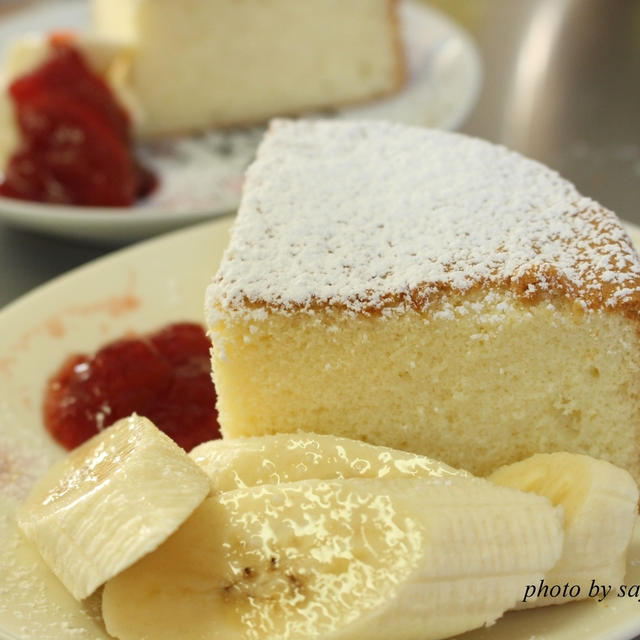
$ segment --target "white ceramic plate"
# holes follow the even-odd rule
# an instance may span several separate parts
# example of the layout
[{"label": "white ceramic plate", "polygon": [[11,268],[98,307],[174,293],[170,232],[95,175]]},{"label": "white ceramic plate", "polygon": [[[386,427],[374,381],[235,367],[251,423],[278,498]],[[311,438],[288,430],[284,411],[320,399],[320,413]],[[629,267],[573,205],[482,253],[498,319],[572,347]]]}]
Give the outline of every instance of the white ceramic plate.
[{"label": "white ceramic plate", "polygon": [[[0,638],[14,640],[107,639],[100,622],[96,599],[78,605],[47,569],[34,551],[19,535],[14,524],[14,511],[37,477],[63,453],[46,435],[41,422],[40,407],[45,380],[70,353],[93,350],[105,342],[131,331],[146,332],[180,319],[202,321],[204,289],[216,269],[227,241],[230,220],[218,220],[165,236],[108,256],[45,285],[0,312]],[[599,604],[590,601],[509,614],[492,627],[465,635],[464,640],[627,640],[640,633],[640,603],[633,599],[610,598]],[[636,527],[636,533],[629,559],[626,584],[640,584],[640,527]],[[635,243],[640,242],[640,230],[633,230]]]},{"label": "white ceramic plate", "polygon": [[[143,156],[160,177],[160,188],[145,202],[127,209],[113,209],[51,206],[0,198],[0,218],[13,225],[42,232],[85,240],[108,241],[133,240],[233,211],[238,203],[244,170],[252,158],[264,130],[259,127],[231,132],[216,132],[164,141],[141,149]],[[396,96],[362,107],[339,110],[332,115],[341,118],[378,118],[447,129],[457,128],[467,116],[477,99],[481,81],[481,64],[475,47],[464,31],[440,13],[414,0],[405,0],[401,8],[402,22],[410,69],[410,80],[406,88]],[[4,48],[9,40],[28,31],[42,31],[65,27],[81,28],[90,22],[86,0],[48,0],[5,18],[0,24],[0,49]]]}]

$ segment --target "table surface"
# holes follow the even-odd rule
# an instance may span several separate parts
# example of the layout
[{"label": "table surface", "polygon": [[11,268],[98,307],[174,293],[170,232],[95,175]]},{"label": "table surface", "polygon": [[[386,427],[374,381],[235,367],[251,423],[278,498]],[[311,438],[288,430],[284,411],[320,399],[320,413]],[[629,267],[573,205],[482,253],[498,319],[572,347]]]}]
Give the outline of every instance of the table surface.
[{"label": "table surface", "polygon": [[[640,0],[445,0],[432,0],[432,4],[449,14],[466,28],[475,39],[485,64],[483,89],[477,106],[461,130],[503,144],[548,164],[576,183],[580,190],[618,213],[623,218],[640,224],[640,88]],[[116,249],[113,245],[89,245],[18,230],[0,223],[0,308],[47,280]],[[13,3],[0,0],[0,16]]]}]

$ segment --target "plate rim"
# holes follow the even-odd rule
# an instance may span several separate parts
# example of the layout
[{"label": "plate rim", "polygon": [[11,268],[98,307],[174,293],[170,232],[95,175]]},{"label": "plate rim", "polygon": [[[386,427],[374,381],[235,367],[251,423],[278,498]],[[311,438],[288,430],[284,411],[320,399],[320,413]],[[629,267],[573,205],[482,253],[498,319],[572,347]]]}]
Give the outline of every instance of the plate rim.
[{"label": "plate rim", "polygon": [[183,241],[187,238],[209,232],[214,233],[219,226],[221,232],[230,227],[236,215],[231,214],[164,233],[115,250],[104,255],[92,259],[85,263],[56,276],[42,283],[0,308],[0,328],[7,314],[19,313],[21,306],[31,303],[32,299],[58,287],[61,283],[97,269],[101,269],[111,262],[119,262],[130,254],[136,254],[143,250],[159,247],[166,243],[172,244],[177,240]]}]

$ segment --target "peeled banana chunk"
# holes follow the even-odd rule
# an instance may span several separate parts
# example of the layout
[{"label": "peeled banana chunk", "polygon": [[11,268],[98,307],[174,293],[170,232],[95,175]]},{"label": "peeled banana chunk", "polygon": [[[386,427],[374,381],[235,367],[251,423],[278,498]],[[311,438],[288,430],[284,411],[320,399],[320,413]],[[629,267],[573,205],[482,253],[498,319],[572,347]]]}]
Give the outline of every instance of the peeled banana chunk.
[{"label": "peeled banana chunk", "polygon": [[531,585],[578,585],[585,596],[592,582],[615,585],[623,582],[625,558],[637,512],[638,488],[628,473],[608,463],[572,453],[541,454],[498,470],[486,481],[426,457],[338,437],[305,433],[211,441],[187,454],[145,419],[134,415],[114,425],[72,453],[43,477],[19,512],[18,523],[52,569],[76,598],[84,598],[106,581],[102,596],[102,613],[108,632],[120,640],[315,640],[438,640],[492,623],[508,609],[556,603],[575,598],[575,587],[564,597],[531,597]]},{"label": "peeled banana chunk", "polygon": [[559,452],[550,454],[538,454],[519,462],[499,468],[489,478],[492,482],[545,496],[554,504],[563,507],[565,538],[562,554],[558,562],[545,576],[543,584],[531,585],[536,589],[528,589],[531,596],[519,604],[519,608],[556,604],[589,597],[593,584],[609,586],[615,591],[624,580],[627,550],[630,544],[638,508],[638,487],[628,472],[607,462],[584,455]]},{"label": "peeled banana chunk", "polygon": [[301,432],[294,434],[281,434],[209,441],[194,448],[190,454],[193,460],[209,475],[213,491],[226,491],[243,487],[291,482],[306,479],[332,479],[358,477],[389,479],[399,477],[471,477],[468,472],[451,467],[442,462],[427,457],[351,439],[327,435]]},{"label": "peeled banana chunk", "polygon": [[18,513],[18,524],[26,536],[32,540],[45,561],[76,599],[83,599],[95,591],[103,583],[156,547],[175,531],[209,493],[209,479],[180,447],[145,418],[135,415],[117,422],[73,451],[50,470],[38,483]]},{"label": "peeled banana chunk", "polygon": [[101,607],[108,632],[121,640],[223,639],[228,640],[371,639],[436,640],[492,622],[521,598],[525,585],[542,577],[556,562],[562,550],[562,515],[547,499],[471,479],[456,483],[447,478],[355,478],[332,480],[309,480],[244,488],[211,495],[164,544],[106,583]]}]

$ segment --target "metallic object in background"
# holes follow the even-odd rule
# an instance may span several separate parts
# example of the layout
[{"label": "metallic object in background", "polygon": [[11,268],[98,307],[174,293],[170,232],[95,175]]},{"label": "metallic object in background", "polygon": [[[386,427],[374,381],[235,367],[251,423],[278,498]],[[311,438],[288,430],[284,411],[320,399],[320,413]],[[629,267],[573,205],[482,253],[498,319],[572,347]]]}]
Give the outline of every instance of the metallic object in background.
[{"label": "metallic object in background", "polygon": [[433,3],[463,24],[476,39],[485,62],[485,82],[479,103],[462,131],[498,142],[547,164],[575,183],[581,192],[597,200],[627,220],[640,224],[640,0],[448,0]]}]

